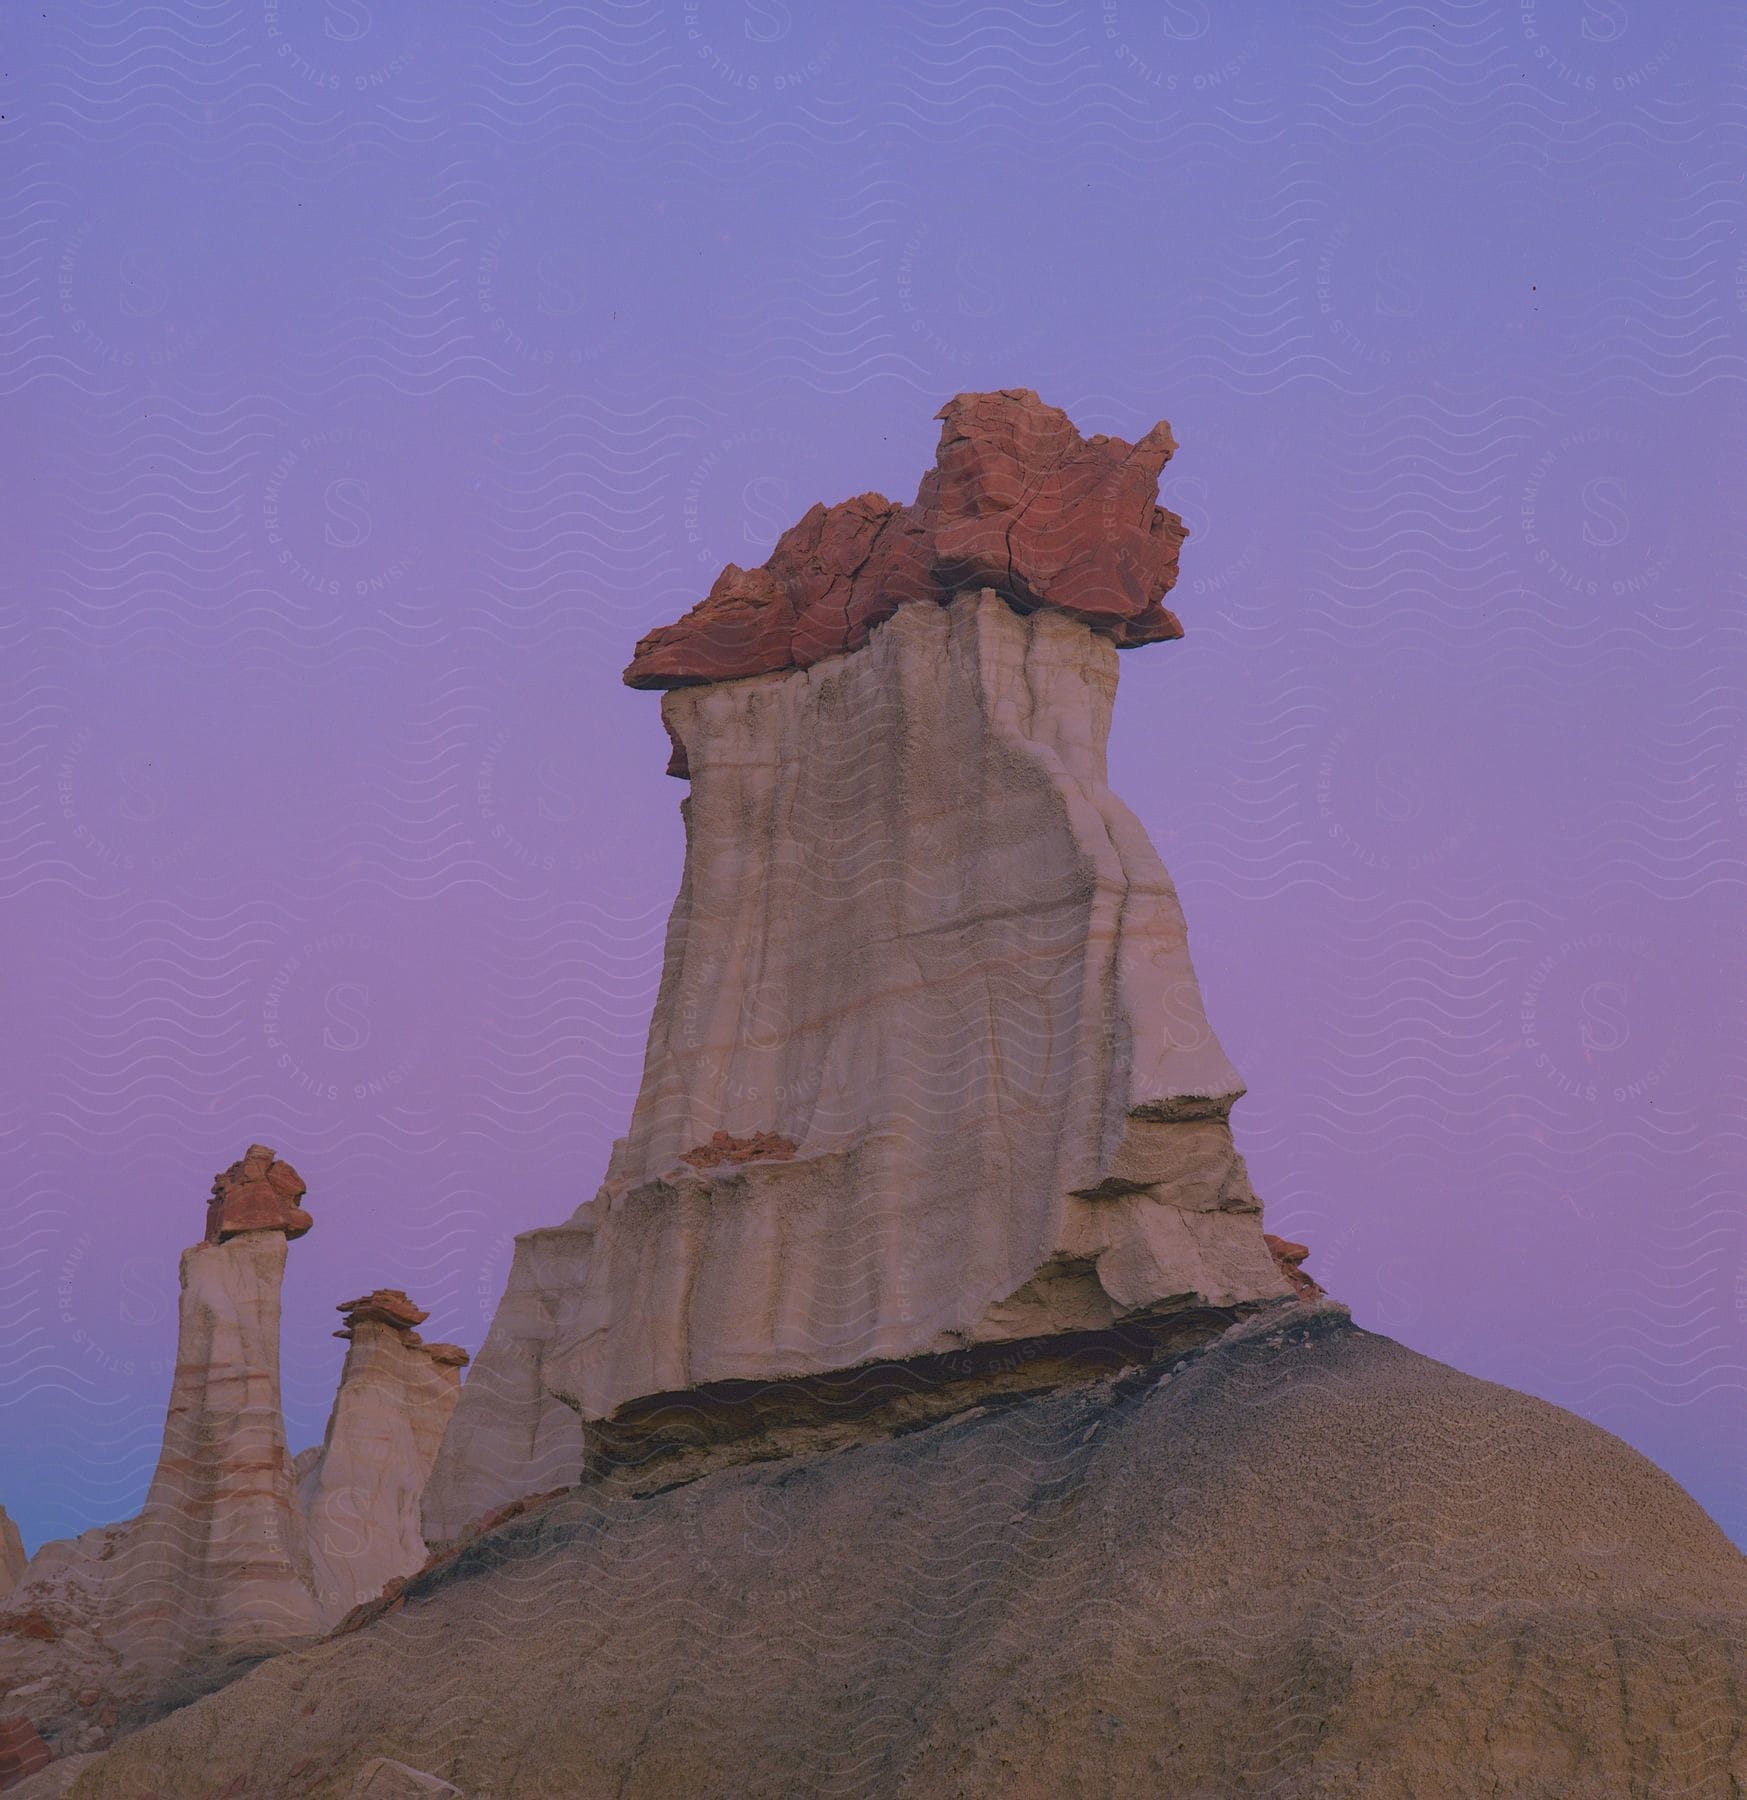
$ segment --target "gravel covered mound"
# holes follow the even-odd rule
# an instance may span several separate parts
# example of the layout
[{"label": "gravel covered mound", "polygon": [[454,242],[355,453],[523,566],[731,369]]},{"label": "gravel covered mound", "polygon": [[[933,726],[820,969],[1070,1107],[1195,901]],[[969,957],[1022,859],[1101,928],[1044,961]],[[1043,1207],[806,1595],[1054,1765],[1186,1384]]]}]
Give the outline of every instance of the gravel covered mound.
[{"label": "gravel covered mound", "polygon": [[471,1800],[622,1795],[1257,1796],[1711,1796],[1747,1792],[1747,1563],[1676,1483],[1619,1440],[1555,1407],[1465,1375],[1361,1329],[1330,1304],[1276,1310],[1189,1356],[1081,1387],[988,1403],[906,1434],[709,1473],[650,1492],[656,1470],[610,1476],[514,1519],[411,1588],[399,1611],[269,1664],[88,1763],[68,1792],[74,1796],[345,1796],[377,1756],[450,1782]]}]

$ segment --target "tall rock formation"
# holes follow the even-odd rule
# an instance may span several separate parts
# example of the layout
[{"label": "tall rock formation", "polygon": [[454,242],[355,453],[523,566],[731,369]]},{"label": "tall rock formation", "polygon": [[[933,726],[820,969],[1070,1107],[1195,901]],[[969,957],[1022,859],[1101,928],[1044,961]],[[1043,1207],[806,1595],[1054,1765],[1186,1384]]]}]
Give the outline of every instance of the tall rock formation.
[{"label": "tall rock formation", "polygon": [[213,1686],[250,1661],[315,1636],[321,1627],[282,1423],[280,1391],[280,1292],[289,1239],[310,1229],[301,1176],[259,1144],[214,1179],[203,1240],[181,1254],[177,1350],[160,1458],[140,1515],[41,1547],[0,1607],[0,1695],[24,1696],[30,1720],[59,1755],[103,1747],[115,1731]]},{"label": "tall rock formation", "polygon": [[[520,1237],[503,1306],[462,1399],[426,1500],[426,1536],[446,1540],[486,1507],[579,1478],[579,1430],[673,1395],[1107,1330],[1126,1321],[1252,1304],[1293,1291],[1270,1247],[1226,1115],[1244,1090],[1205,1018],[1175,889],[1137,820],[1107,787],[1106,755],[1120,644],[1175,634],[1158,602],[1174,577],[1181,523],[1154,504],[1169,428],[1141,440],[1081,439],[1063,415],[1020,392],[959,398],[946,408],[939,464],[911,509],[889,509],[874,537],[817,508],[753,577],[730,569],[693,615],[641,642],[626,680],[667,687],[662,715],[692,792],[682,808],[688,842],[637,1103],[599,1192],[565,1224]],[[876,496],[847,504],[850,521],[879,513]]]},{"label": "tall rock formation", "polygon": [[452,1344],[425,1344],[414,1327],[429,1317],[398,1290],[380,1289],[338,1307],[346,1322],[336,1335],[348,1340],[348,1350],[322,1446],[299,1484],[299,1497],[322,1622],[334,1623],[362,1601],[376,1597],[389,1581],[419,1569],[428,1554],[420,1531],[419,1502],[458,1395],[466,1353]]},{"label": "tall rock formation", "polygon": [[309,1229],[301,1177],[259,1144],[215,1180],[206,1240],[182,1253],[177,1356],[159,1465],[127,1549],[122,1617],[136,1659],[149,1667],[169,1670],[209,1656],[244,1657],[268,1654],[321,1628],[280,1405],[280,1296],[289,1238]]},{"label": "tall rock formation", "polygon": [[[1265,1233],[1227,1122],[1241,1085],[1205,1022],[1170,879],[1104,777],[1117,645],[1157,638],[1180,530],[1135,487],[1169,441],[1085,440],[1029,394],[955,401],[936,472],[910,510],[871,497],[809,514],[763,571],[730,571],[690,619],[642,644],[631,677],[660,686],[677,768],[690,772],[686,857],[637,1105],[598,1194],[566,1224],[524,1234],[491,1336],[447,1430],[425,1513],[445,1547],[317,1647],[292,1652],[66,1774],[69,1800],[161,1800],[165,1793],[318,1800],[381,1794],[1359,1795],[1411,1799],[1747,1793],[1747,1562],[1668,1476],[1593,1425],[1361,1331],[1305,1270],[1306,1246]],[[425,1395],[416,1307],[382,1289],[344,1307],[352,1346],[325,1446],[298,1459],[312,1519],[353,1520],[342,1494],[404,1520],[406,1472],[429,1444],[390,1396]],[[319,1550],[361,1592],[388,1563],[384,1557]],[[27,1721],[0,1753],[41,1760]]]},{"label": "tall rock formation", "polygon": [[28,1723],[62,1755],[106,1746],[112,1734],[227,1679],[252,1661],[317,1636],[392,1579],[418,1569],[427,1555],[418,1533],[418,1501],[454,1401],[466,1353],[451,1345],[424,1344],[411,1328],[426,1317],[397,1290],[382,1290],[342,1306],[350,1347],[324,1445],[293,1461],[287,1451],[280,1392],[280,1300],[288,1241],[311,1228],[300,1175],[259,1144],[215,1179],[203,1240],[181,1255],[177,1353],[160,1460],[139,1517],[42,1547],[0,1605],[0,1701],[25,1696]]}]

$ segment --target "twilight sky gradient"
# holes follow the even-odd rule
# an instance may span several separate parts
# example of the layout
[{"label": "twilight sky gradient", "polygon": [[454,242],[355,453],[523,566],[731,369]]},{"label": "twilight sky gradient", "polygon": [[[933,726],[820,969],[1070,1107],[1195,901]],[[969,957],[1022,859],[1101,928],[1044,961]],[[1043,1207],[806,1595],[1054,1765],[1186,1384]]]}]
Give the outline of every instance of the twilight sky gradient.
[{"label": "twilight sky gradient", "polygon": [[426,1335],[480,1343],[518,1230],[561,1219],[592,1191],[629,1112],[683,843],[655,699],[618,685],[634,637],[696,600],[725,560],[754,564],[807,505],[873,488],[909,499],[955,390],[1027,385],[1091,430],[1135,435],[1164,415],[1183,444],[1163,492],[1193,527],[1174,601],[1189,637],[1125,657],[1111,772],[1178,879],[1211,1017],[1252,1089],[1234,1121],[1272,1229],[1312,1244],[1311,1270],[1368,1325],[1453,1364],[1571,1406],[1648,1452],[1747,1540],[1747,1245],[1743,1241],[1747,650],[1741,615],[1747,335],[1747,15],[1716,0],[1328,0],[1046,0],[849,7],[774,0],[90,0],[12,13],[0,73],[0,353],[9,552],[0,603],[0,896],[6,923],[0,1131],[0,1493],[32,1545],[136,1510],[155,1462],[174,1346],[176,1254],[199,1235],[210,1176],[258,1138],[304,1172],[317,1227],[290,1254],[285,1398],[294,1449],[319,1438],[340,1362],[334,1304],[374,1285],[403,1286],[432,1312]]}]

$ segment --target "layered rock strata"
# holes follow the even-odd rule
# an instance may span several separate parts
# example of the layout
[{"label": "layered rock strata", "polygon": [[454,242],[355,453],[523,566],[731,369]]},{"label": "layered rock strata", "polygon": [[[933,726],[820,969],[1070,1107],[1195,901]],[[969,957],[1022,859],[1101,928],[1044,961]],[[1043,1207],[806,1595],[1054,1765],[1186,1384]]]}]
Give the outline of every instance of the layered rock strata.
[{"label": "layered rock strata", "polygon": [[302,1177],[258,1144],[214,1180],[204,1239],[181,1254],[176,1357],[159,1461],[142,1511],[136,1518],[42,1546],[0,1611],[0,1693],[18,1701],[58,1755],[102,1748],[115,1731],[213,1686],[256,1659],[313,1637],[321,1627],[282,1420],[280,1384],[280,1294],[289,1238],[309,1229]]},{"label": "layered rock strata", "polygon": [[281,1287],[287,1252],[286,1232],[264,1227],[196,1245],[182,1255],[177,1358],[160,1460],[144,1509],[131,1530],[117,1602],[133,1659],[152,1669],[172,1669],[201,1658],[261,1656],[311,1636],[321,1627],[282,1414],[279,1364]]},{"label": "layered rock strata", "polygon": [[349,1351],[324,1444],[292,1460],[287,1451],[280,1392],[280,1298],[288,1241],[310,1229],[301,1176],[258,1144],[215,1180],[205,1238],[181,1255],[177,1355],[160,1459],[140,1516],[42,1547],[0,1606],[0,1719],[13,1703],[58,1755],[102,1748],[114,1734],[227,1679],[257,1659],[313,1638],[389,1581],[420,1567],[427,1554],[418,1532],[418,1501],[457,1393],[466,1353],[454,1345],[424,1343],[413,1328],[427,1316],[397,1290],[381,1289],[341,1306]]},{"label": "layered rock strata", "polygon": [[1728,1795],[1747,1787],[1747,1563],[1677,1484],[1621,1441],[1547,1403],[1471,1378],[1354,1326],[1339,1308],[1288,1301],[1260,1310],[1215,1344],[1091,1385],[963,1410],[922,1429],[645,1487],[621,1474],[527,1510],[406,1587],[397,1606],[361,1629],[277,1660],[122,1745],[73,1785],[74,1800],[237,1793],[261,1800],[343,1800],[376,1757],[393,1757],[475,1796],[821,1795],[999,1797],[1309,1796],[1362,1800]]},{"label": "layered rock strata", "polygon": [[[1272,1255],[1227,1115],[1243,1087],[1206,1022],[1175,889],[1139,823],[1107,786],[1106,753],[1124,620],[1139,634],[1175,574],[1180,527],[1153,505],[1169,429],[1133,445],[1080,438],[1063,416],[1019,392],[961,398],[948,406],[940,460],[909,515],[865,541],[811,515],[774,555],[757,617],[788,622],[728,657],[721,621],[742,611],[734,570],[687,620],[642,642],[626,680],[664,686],[662,717],[688,780],[686,868],[672,917],[638,1102],[599,1192],[566,1223],[520,1237],[503,1305],[456,1413],[426,1499],[425,1536],[447,1541],[489,1507],[578,1478],[584,1429],[670,1397],[1089,1333],[1162,1312],[1222,1311],[1293,1293],[1289,1267]],[[912,594],[885,566],[893,536],[926,538],[930,587]],[[843,629],[807,635],[826,613]]]}]

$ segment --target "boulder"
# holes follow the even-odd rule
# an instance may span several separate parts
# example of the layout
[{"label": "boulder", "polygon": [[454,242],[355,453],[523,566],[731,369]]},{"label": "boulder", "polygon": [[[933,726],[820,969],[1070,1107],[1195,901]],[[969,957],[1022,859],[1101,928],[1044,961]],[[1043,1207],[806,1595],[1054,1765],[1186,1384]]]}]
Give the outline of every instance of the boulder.
[{"label": "boulder", "polygon": [[15,1788],[29,1776],[47,1767],[52,1760],[51,1750],[29,1719],[21,1716],[0,1719],[0,1792]]},{"label": "boulder", "polygon": [[306,1190],[303,1180],[289,1164],[277,1160],[275,1152],[262,1145],[251,1145],[243,1158],[215,1177],[208,1209],[206,1241],[216,1244],[242,1232],[269,1230],[281,1232],[287,1239],[299,1237],[310,1229],[313,1219],[298,1205]]}]

